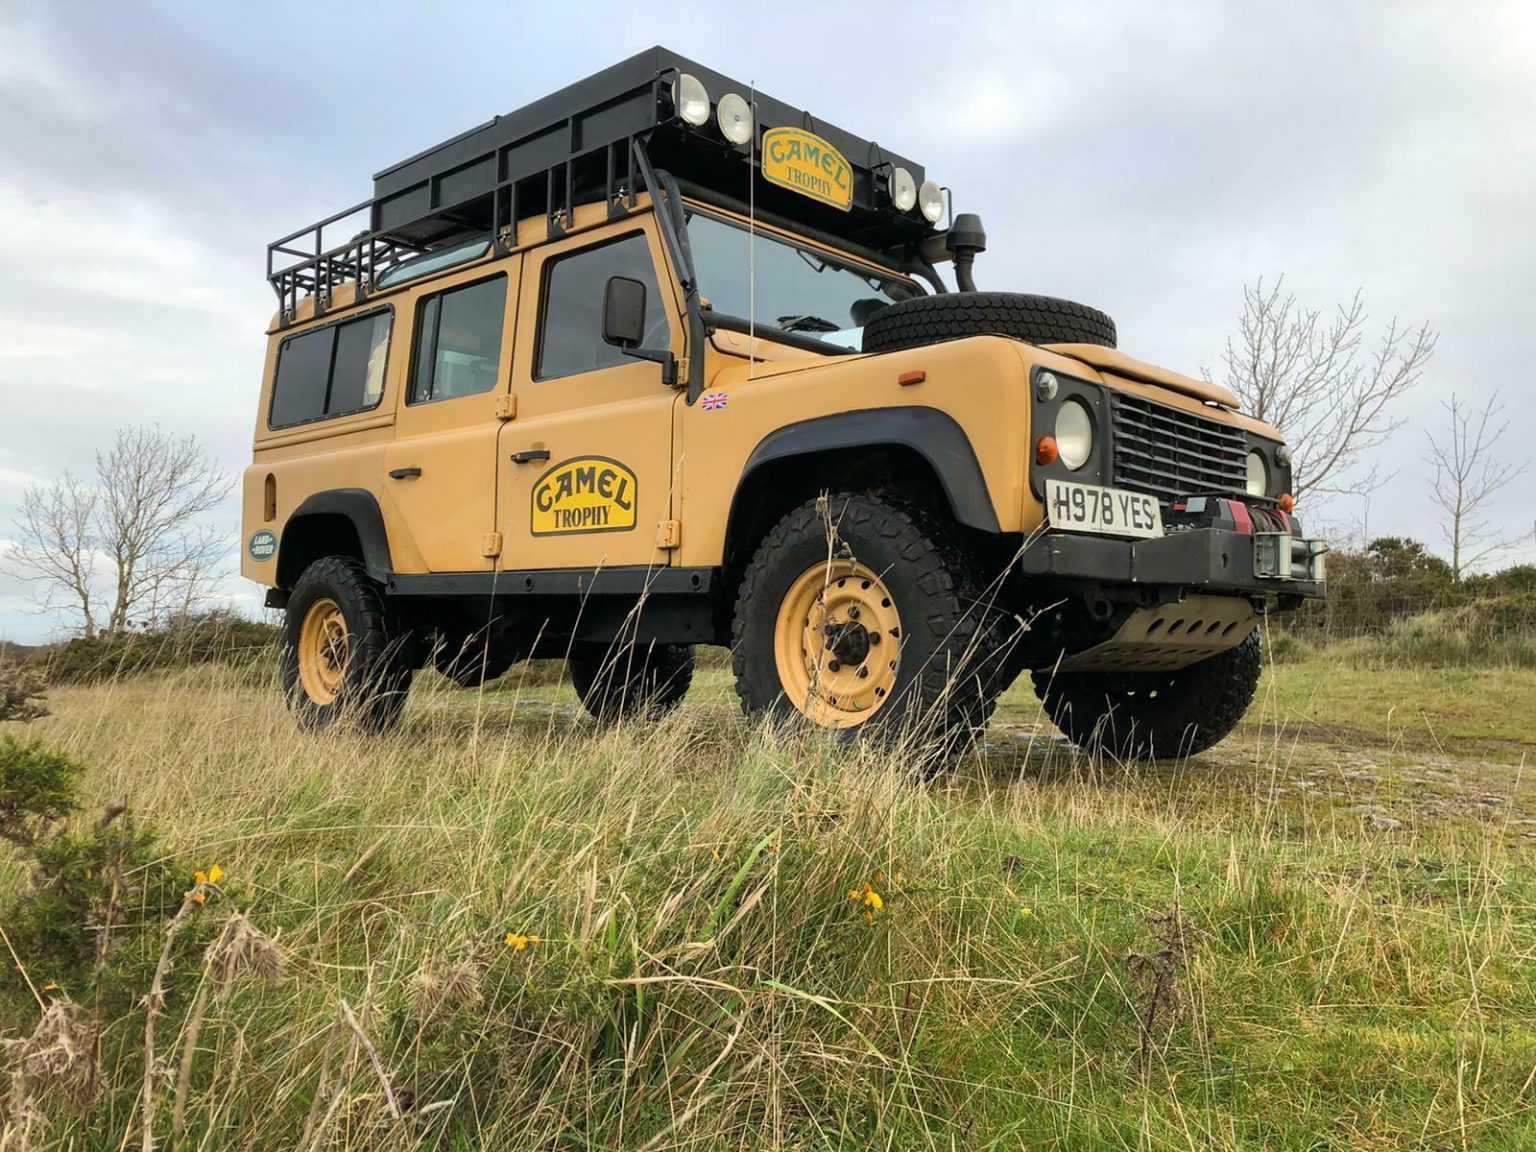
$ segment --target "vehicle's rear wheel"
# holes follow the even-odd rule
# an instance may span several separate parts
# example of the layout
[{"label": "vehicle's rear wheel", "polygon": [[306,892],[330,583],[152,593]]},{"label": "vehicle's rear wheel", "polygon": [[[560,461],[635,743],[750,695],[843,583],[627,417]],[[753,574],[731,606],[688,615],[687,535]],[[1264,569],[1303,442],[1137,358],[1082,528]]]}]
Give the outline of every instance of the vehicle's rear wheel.
[{"label": "vehicle's rear wheel", "polygon": [[320,729],[348,717],[373,730],[388,728],[398,719],[409,689],[413,669],[403,653],[404,641],[390,635],[381,593],[357,559],[333,556],[315,561],[304,571],[293,590],[286,611],[282,671],[286,697],[301,725]]},{"label": "vehicle's rear wheel", "polygon": [[574,644],[567,660],[573,684],[587,711],[600,722],[611,723],[627,720],[656,720],[677,707],[683,700],[691,684],[694,668],[693,646],[680,644],[618,645]]},{"label": "vehicle's rear wheel", "polygon": [[958,293],[918,297],[886,307],[870,318],[863,329],[862,350],[877,353],[935,344],[974,335],[1003,335],[1036,344],[1081,343],[1115,347],[1117,333],[1113,319],[1097,308],[1063,299],[1018,293],[994,292]]},{"label": "vehicle's rear wheel", "polygon": [[810,501],[789,513],[764,537],[739,586],[733,629],[733,664],[738,694],[748,715],[799,716],[824,729],[914,736],[919,746],[948,752],[962,745],[983,727],[996,699],[991,629],[974,597],[964,549],[910,508],[875,496],[841,493]]},{"label": "vehicle's rear wheel", "polygon": [[488,644],[482,633],[466,638],[459,636],[440,636],[432,652],[433,665],[439,673],[461,688],[472,688],[498,679],[508,671],[516,661],[511,651]]},{"label": "vehicle's rear wheel", "polygon": [[1182,669],[1167,672],[1069,673],[1034,672],[1034,689],[1056,726],[1080,747],[1098,746],[1118,757],[1174,758],[1203,752],[1218,743],[1238,724],[1254,697],[1262,667],[1260,636],[1256,629],[1238,646]]}]

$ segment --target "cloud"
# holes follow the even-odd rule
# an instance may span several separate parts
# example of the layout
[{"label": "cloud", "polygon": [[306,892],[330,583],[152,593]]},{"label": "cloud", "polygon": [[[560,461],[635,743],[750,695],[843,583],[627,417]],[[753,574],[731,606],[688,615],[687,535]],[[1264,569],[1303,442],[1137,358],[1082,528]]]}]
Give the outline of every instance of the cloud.
[{"label": "cloud", "polygon": [[[1127,351],[1189,371],[1215,363],[1240,308],[1243,281],[1284,272],[1302,300],[1323,308],[1363,287],[1377,320],[1429,321],[1443,336],[1426,381],[1401,407],[1410,424],[1388,450],[1399,478],[1371,504],[1372,528],[1436,540],[1420,450],[1450,389],[1478,400],[1500,383],[1513,396],[1536,339],[1522,312],[1536,282],[1536,145],[1524,127],[1536,102],[1536,5],[973,4],[963,12],[899,1],[873,8],[789,2],[765,26],[759,5],[725,3],[667,35],[678,51],[912,157],[954,190],[956,209],[984,215],[991,245],[976,267],[981,286],[1077,297],[1114,313]],[[477,30],[441,52],[422,48],[420,7],[382,4],[367,9],[277,3],[257,6],[0,5],[0,251],[0,469],[33,477],[86,469],[119,424],[144,422],[197,433],[232,472],[246,465],[266,326],[274,304],[260,267],[267,240],[364,198],[377,169],[643,48],[655,35],[653,19],[632,5],[610,4],[573,40],[568,20],[485,2],[456,10],[456,26]],[[1536,499],[1530,477],[1504,495],[1495,513],[1522,522]],[[1511,405],[1511,445],[1536,442],[1536,405]],[[7,532],[18,486],[0,476],[0,536]]]}]

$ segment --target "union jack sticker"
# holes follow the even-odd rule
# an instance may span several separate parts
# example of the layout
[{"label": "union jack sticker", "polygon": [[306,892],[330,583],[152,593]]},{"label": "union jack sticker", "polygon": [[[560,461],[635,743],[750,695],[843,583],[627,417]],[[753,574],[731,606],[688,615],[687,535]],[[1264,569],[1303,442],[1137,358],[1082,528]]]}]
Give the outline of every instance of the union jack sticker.
[{"label": "union jack sticker", "polygon": [[727,406],[728,396],[726,392],[720,391],[705,394],[701,397],[700,404],[703,411],[708,412],[723,410]]}]

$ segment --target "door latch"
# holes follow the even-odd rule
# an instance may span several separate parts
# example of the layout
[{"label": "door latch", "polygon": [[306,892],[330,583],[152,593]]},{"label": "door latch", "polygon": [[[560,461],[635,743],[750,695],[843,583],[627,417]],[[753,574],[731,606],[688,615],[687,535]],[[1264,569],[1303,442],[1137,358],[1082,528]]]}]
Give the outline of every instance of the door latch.
[{"label": "door latch", "polygon": [[524,450],[512,453],[510,458],[513,463],[520,464],[549,460],[551,455],[548,449],[533,449],[531,450]]}]

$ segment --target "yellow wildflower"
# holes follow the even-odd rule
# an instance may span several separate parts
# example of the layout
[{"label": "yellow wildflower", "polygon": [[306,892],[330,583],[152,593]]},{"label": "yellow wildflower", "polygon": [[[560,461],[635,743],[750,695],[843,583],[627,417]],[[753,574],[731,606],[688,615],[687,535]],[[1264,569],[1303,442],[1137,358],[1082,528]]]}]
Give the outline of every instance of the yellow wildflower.
[{"label": "yellow wildflower", "polygon": [[208,878],[207,873],[202,870],[197,870],[194,874],[194,883],[197,885],[204,885],[208,883]]},{"label": "yellow wildflower", "polygon": [[1020,916],[1025,917],[1029,917],[1033,916],[1033,908],[1026,906],[1022,906],[1019,911]]},{"label": "yellow wildflower", "polygon": [[193,892],[192,897],[193,901],[200,905],[206,902],[206,893],[199,889]]},{"label": "yellow wildflower", "polygon": [[505,945],[516,952],[523,952],[530,946],[538,943],[540,939],[537,935],[508,932],[504,938]]},{"label": "yellow wildflower", "polygon": [[215,864],[209,869],[208,876],[208,882],[212,884],[217,884],[222,879],[224,874],[222,869],[219,865]]},{"label": "yellow wildflower", "polygon": [[872,887],[867,890],[864,899],[864,904],[872,911],[877,912],[883,910],[883,901],[879,894]]}]

